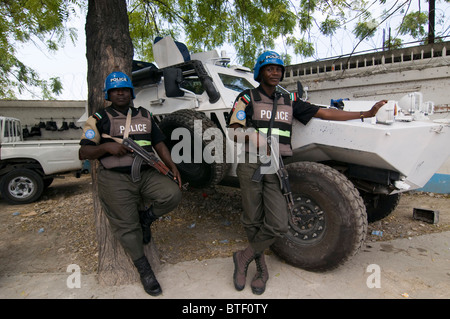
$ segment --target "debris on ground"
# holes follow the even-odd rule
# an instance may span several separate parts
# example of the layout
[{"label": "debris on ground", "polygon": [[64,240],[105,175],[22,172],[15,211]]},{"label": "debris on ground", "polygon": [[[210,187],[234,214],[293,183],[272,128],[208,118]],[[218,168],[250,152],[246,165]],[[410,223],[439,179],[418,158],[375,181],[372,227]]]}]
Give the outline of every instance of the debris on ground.
[{"label": "debris on ground", "polygon": [[[37,202],[25,205],[8,205],[0,198],[0,246],[7,255],[1,257],[9,260],[9,264],[0,266],[0,272],[30,264],[36,272],[66,271],[67,265],[74,263],[79,265],[84,273],[96,272],[97,266],[98,250],[95,230],[91,178],[88,174],[77,179],[73,177],[55,181],[45,192],[41,199]],[[242,208],[240,189],[224,186],[199,190],[193,189],[186,191],[178,208],[169,214],[161,218],[152,225],[152,232],[162,262],[173,264],[189,260],[203,260],[219,257],[231,257],[234,251],[244,248],[247,244],[245,233],[240,222]],[[408,238],[424,234],[450,230],[450,195],[410,192],[402,195],[400,203],[394,212],[382,220],[369,224],[366,241],[386,241],[398,238]],[[426,207],[427,209],[440,211],[440,221],[436,224],[431,224],[414,219],[412,213],[414,207]],[[46,256],[37,261],[37,256]]]}]

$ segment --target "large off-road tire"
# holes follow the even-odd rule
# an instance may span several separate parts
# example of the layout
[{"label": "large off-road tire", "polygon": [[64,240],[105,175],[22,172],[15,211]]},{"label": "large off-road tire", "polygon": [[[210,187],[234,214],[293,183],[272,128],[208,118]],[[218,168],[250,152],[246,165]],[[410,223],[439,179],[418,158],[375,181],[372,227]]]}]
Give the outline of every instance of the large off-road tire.
[{"label": "large off-road tire", "polygon": [[343,175],[331,167],[316,163],[306,162],[298,162],[286,166],[288,172],[295,205],[289,221],[289,233],[272,244],[272,250],[288,263],[303,269],[313,271],[325,271],[334,269],[341,265],[358,252],[364,242],[367,231],[367,218],[363,201],[354,185]]},{"label": "large off-road tire", "polygon": [[11,204],[27,204],[36,201],[41,196],[44,189],[44,182],[42,176],[33,170],[24,168],[19,168],[11,171],[2,177],[0,188],[3,199]]},{"label": "large off-road tire", "polygon": [[[171,139],[172,133],[176,128],[183,128],[188,129],[191,140],[191,155],[189,161],[184,161],[175,164],[180,172],[183,182],[189,182],[189,186],[200,188],[215,185],[220,182],[227,172],[228,166],[224,159],[226,155],[226,147],[225,138],[222,134],[223,141],[220,145],[223,155],[219,161],[215,161],[211,163],[206,163],[202,155],[205,148],[212,141],[203,139],[203,134],[207,129],[212,128],[219,130],[212,120],[208,118],[205,114],[193,110],[187,109],[174,112],[164,117],[159,124],[160,128],[166,136],[166,144],[172,153],[172,148],[181,141]],[[194,120],[201,120],[201,131],[194,131]],[[198,150],[194,150],[194,144],[201,145],[201,162],[198,161],[199,157]],[[172,159],[175,158],[177,154],[172,154]],[[194,154],[198,155],[194,160]]]},{"label": "large off-road tire", "polygon": [[391,195],[379,194],[373,194],[360,191],[362,197],[364,201],[366,208],[368,222],[371,223],[378,221],[390,215],[395,209],[398,205],[400,200],[401,194],[399,193]]}]

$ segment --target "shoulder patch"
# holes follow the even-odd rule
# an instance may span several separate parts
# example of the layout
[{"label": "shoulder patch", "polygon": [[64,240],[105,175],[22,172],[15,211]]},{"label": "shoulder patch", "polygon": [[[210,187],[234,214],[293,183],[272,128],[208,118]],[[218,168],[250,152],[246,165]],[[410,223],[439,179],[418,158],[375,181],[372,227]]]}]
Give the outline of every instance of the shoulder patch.
[{"label": "shoulder patch", "polygon": [[101,120],[102,118],[101,114],[97,112],[93,114],[93,117],[97,119],[97,120]]},{"label": "shoulder patch", "polygon": [[95,135],[95,131],[92,129],[88,129],[85,133],[85,137],[88,139],[94,139],[96,134]]},{"label": "shoulder patch", "polygon": [[245,110],[247,106],[247,105],[241,97],[235,104],[230,115],[229,121],[229,125],[236,123],[245,126],[246,120],[246,114]]},{"label": "shoulder patch", "polygon": [[96,117],[92,116],[90,117],[89,117],[84,125],[83,130],[82,138],[80,139],[87,139],[97,144],[100,142],[100,136],[97,126],[96,128],[97,122],[97,121]]},{"label": "shoulder patch", "polygon": [[236,112],[236,118],[240,121],[244,120],[246,118],[246,114],[245,111],[241,110],[240,110]]},{"label": "shoulder patch", "polygon": [[248,94],[244,94],[241,98],[243,102],[247,105],[250,103],[251,99],[249,95]]},{"label": "shoulder patch", "polygon": [[296,92],[292,93],[290,93],[290,97],[291,101],[296,101],[298,100],[298,96]]}]

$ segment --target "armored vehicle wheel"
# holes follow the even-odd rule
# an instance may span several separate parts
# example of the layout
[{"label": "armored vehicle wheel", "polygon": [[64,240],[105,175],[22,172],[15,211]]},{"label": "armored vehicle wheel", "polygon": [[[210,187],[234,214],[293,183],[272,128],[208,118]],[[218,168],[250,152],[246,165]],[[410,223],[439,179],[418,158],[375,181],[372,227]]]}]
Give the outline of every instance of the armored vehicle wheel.
[{"label": "armored vehicle wheel", "polygon": [[[222,133],[213,122],[205,114],[189,109],[175,111],[163,118],[159,125],[160,128],[166,136],[166,143],[170,151],[184,182],[189,182],[189,186],[196,187],[205,187],[214,185],[220,182],[227,172],[228,166],[224,159],[226,152],[226,143]],[[212,141],[204,138],[203,135],[206,130],[214,127],[223,139],[223,142],[217,143],[221,149],[222,155],[219,161],[205,161],[203,154],[205,149],[208,145],[213,146]],[[178,128],[185,128],[189,132],[190,142],[190,147],[180,148],[179,145],[188,145],[188,143],[178,136],[174,136],[175,140],[171,140],[172,132]],[[212,147],[206,151],[214,155],[217,150]],[[201,125],[194,126],[194,121],[201,121]],[[181,163],[177,159],[177,157],[182,159]],[[198,146],[202,146],[200,151]],[[174,146],[176,149],[172,152]],[[185,152],[191,152],[186,155]]]},{"label": "armored vehicle wheel", "polygon": [[338,267],[359,251],[364,241],[367,230],[367,218],[363,201],[355,187],[345,176],[328,166],[316,163],[306,162],[299,162],[285,166],[288,170],[295,205],[290,217],[288,234],[275,242],[272,246],[272,250],[287,262],[297,267],[313,271],[327,271]]},{"label": "armored vehicle wheel", "polygon": [[27,204],[36,201],[41,195],[44,189],[44,185],[43,178],[36,172],[30,169],[20,168],[11,171],[4,176],[3,176],[0,187],[3,199],[11,204]]},{"label": "armored vehicle wheel", "polygon": [[391,195],[377,194],[373,194],[367,193],[360,191],[364,201],[366,208],[368,220],[369,224],[370,223],[381,220],[391,214],[395,209],[398,205],[400,200],[401,194],[399,193]]}]

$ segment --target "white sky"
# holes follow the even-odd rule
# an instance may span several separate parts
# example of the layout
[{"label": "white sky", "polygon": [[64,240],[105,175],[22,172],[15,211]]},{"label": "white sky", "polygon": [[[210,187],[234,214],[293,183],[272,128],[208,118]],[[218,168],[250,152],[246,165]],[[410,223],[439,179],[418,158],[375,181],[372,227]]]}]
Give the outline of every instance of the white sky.
[{"label": "white sky", "polygon": [[[63,84],[63,93],[55,98],[59,100],[87,100],[87,69],[85,32],[84,28],[85,22],[85,15],[80,13],[79,18],[70,22],[70,25],[78,28],[78,39],[74,46],[69,39],[64,47],[54,54],[36,48],[33,44],[28,44],[19,49],[18,58],[27,65],[37,71],[41,78],[48,79],[51,77],[59,77]],[[313,59],[307,59],[293,56],[292,60],[292,64],[300,63],[316,59],[321,59],[350,53],[358,42],[349,30],[345,30],[340,32],[332,39],[321,36],[320,38],[318,33],[310,35],[315,41],[316,54]],[[381,28],[375,37],[360,44],[356,50],[358,52],[370,49],[380,48],[382,44],[382,30]],[[448,31],[450,23],[450,6],[442,0],[436,4],[437,10],[444,10],[447,12],[443,29]],[[39,98],[30,93],[25,93],[17,97],[20,99],[36,99]],[[380,27],[386,29],[386,33],[392,21],[387,21]],[[422,0],[422,11],[428,11],[428,4]],[[281,53],[285,50],[281,42],[276,49]],[[227,48],[227,52],[233,62],[233,53]],[[394,28],[397,26],[392,24],[392,33],[395,34]],[[378,17],[373,13],[374,19]]]},{"label": "white sky", "polygon": [[[85,23],[85,17],[84,15],[69,23],[69,25],[78,29],[78,38],[75,45],[68,39],[65,46],[54,53],[50,53],[43,49],[39,49],[33,44],[29,44],[18,49],[18,58],[28,66],[32,68],[39,74],[42,79],[48,79],[52,77],[59,77],[63,85],[63,93],[55,98],[59,100],[87,100],[87,71],[86,48],[85,31],[84,27]],[[29,92],[25,92],[20,96],[16,94],[19,99],[38,99]]]}]

